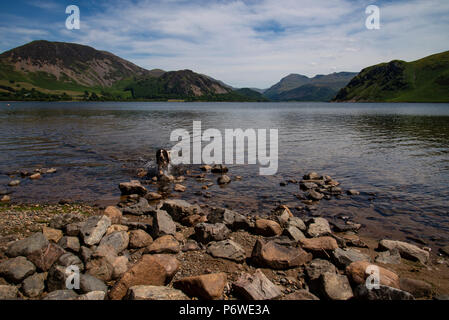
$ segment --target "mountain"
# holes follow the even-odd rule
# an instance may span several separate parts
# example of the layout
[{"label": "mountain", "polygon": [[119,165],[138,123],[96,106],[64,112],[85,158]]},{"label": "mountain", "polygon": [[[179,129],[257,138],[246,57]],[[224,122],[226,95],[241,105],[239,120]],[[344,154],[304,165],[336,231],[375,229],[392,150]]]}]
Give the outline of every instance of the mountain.
[{"label": "mountain", "polygon": [[308,78],[307,76],[296,74],[291,74],[264,92],[264,96],[272,100],[281,101],[330,101],[338,92],[342,88],[348,84],[351,79],[357,75],[357,73],[345,72],[340,72],[327,75],[318,75],[312,78]]},{"label": "mountain", "polygon": [[361,71],[345,88],[341,89],[334,101],[371,102],[449,102],[449,51],[437,54],[412,62],[408,62],[397,60],[369,67]]}]

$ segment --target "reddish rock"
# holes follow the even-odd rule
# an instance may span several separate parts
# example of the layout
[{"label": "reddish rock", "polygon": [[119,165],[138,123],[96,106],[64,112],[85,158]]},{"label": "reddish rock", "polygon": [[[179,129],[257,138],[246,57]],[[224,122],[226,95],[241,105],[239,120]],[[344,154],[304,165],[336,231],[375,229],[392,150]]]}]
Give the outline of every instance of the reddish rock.
[{"label": "reddish rock", "polygon": [[171,280],[175,275],[179,269],[180,265],[179,261],[172,255],[162,254],[156,254],[152,256],[165,268],[167,277],[167,282],[171,281]]},{"label": "reddish rock", "polygon": [[[353,282],[357,284],[365,284],[367,277],[371,275],[367,273],[368,266],[376,266],[365,261],[358,261],[350,264],[346,269],[346,273]],[[379,268],[380,278],[380,284],[383,285],[395,288],[400,289],[400,284],[398,275],[393,272],[382,267],[377,266]]]},{"label": "reddish rock", "polygon": [[242,297],[247,300],[269,300],[274,299],[282,295],[280,288],[278,287],[269,280],[262,271],[258,269],[254,274],[255,275],[243,274],[233,285],[234,289],[238,295]]},{"label": "reddish rock", "polygon": [[49,243],[49,245],[41,250],[35,251],[28,256],[28,260],[32,262],[37,267],[44,272],[49,270],[52,266],[66,251],[58,245],[53,243]]},{"label": "reddish rock", "polygon": [[104,215],[110,218],[112,224],[120,224],[121,222],[122,217],[122,213],[117,207],[113,206],[109,206],[105,209],[104,214]]},{"label": "reddish rock", "polygon": [[152,237],[149,234],[142,230],[138,229],[139,230],[132,230],[129,234],[129,247],[132,249],[137,249],[146,247],[150,245],[153,241]]},{"label": "reddish rock", "polygon": [[227,281],[227,275],[224,273],[217,273],[215,274],[209,274],[184,278],[175,282],[174,287],[181,290],[185,293],[190,296],[196,297],[208,300],[214,300],[218,299],[222,297],[223,291]]},{"label": "reddish rock", "polygon": [[280,225],[274,221],[270,220],[262,219],[258,219],[255,224],[255,229],[256,233],[266,237],[278,236],[282,234],[282,229]]},{"label": "reddish rock", "polygon": [[334,238],[330,237],[320,237],[316,238],[312,238],[308,239],[305,238],[300,240],[301,247],[308,251],[318,252],[327,251],[332,251],[338,248],[338,246],[337,242]]},{"label": "reddish rock", "polygon": [[172,253],[174,254],[179,252],[180,250],[180,246],[178,241],[171,235],[167,235],[157,239],[151,244],[147,247],[146,252],[147,253],[157,254],[158,253]]},{"label": "reddish rock", "polygon": [[48,241],[53,241],[51,242],[57,243],[60,241],[63,236],[63,232],[60,230],[51,228],[44,226],[42,231],[43,235],[47,238]]}]

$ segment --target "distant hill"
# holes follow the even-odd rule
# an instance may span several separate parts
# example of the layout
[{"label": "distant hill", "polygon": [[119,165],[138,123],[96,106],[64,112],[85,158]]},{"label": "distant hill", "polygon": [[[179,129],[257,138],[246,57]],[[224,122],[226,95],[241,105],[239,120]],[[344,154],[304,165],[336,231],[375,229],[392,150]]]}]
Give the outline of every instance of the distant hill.
[{"label": "distant hill", "polygon": [[272,100],[279,101],[330,101],[338,92],[342,88],[348,84],[351,79],[357,75],[357,73],[345,72],[340,72],[327,75],[318,75],[312,78],[308,78],[307,76],[296,74],[291,74],[264,92],[264,96]]},{"label": "distant hill", "polygon": [[361,71],[359,75],[352,80],[346,87],[340,90],[334,101],[373,102],[449,102],[449,51],[437,54],[412,62],[408,62],[397,60],[369,67]]}]

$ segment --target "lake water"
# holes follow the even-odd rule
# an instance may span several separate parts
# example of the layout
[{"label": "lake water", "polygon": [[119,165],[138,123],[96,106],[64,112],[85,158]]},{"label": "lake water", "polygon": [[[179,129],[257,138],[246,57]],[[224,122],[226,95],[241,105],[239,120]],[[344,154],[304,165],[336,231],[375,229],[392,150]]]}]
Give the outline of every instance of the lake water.
[{"label": "lake water", "polygon": [[[352,104],[300,103],[34,103],[12,103],[12,107],[0,102],[0,190],[13,190],[12,199],[18,202],[56,202],[66,198],[92,203],[117,202],[119,196],[118,183],[136,178],[136,168],[154,165],[154,152],[160,148],[171,148],[170,134],[173,129],[184,128],[192,132],[192,121],[201,120],[203,129],[214,128],[221,129],[279,129],[279,170],[276,176],[262,177],[258,175],[258,166],[230,165],[230,174],[244,177],[222,189],[215,185],[208,190],[213,197],[208,199],[195,195],[203,185],[190,178],[186,182],[187,192],[181,196],[194,202],[225,205],[237,210],[254,214],[266,213],[281,202],[292,207],[304,206],[296,197],[298,186],[293,184],[281,187],[279,182],[290,179],[300,180],[305,173],[312,171],[330,175],[341,183],[344,190],[356,189],[361,192],[360,196],[320,201],[316,213],[329,217],[348,215],[366,226],[362,232],[372,235],[404,239],[411,236],[422,238],[430,245],[449,244],[449,104]],[[38,181],[23,180],[19,187],[8,188],[8,173],[18,170],[41,168],[57,167],[59,171]]]}]

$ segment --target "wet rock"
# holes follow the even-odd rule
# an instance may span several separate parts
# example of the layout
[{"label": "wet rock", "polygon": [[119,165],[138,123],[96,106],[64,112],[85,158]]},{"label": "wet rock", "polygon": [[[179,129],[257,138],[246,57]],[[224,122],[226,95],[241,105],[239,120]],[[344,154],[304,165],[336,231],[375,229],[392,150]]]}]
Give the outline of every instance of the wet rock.
[{"label": "wet rock", "polygon": [[8,186],[13,187],[19,186],[21,182],[20,180],[13,180],[9,182],[8,185]]},{"label": "wet rock", "polygon": [[45,272],[49,270],[55,262],[59,260],[59,258],[66,252],[60,246],[53,243],[50,243],[48,246],[40,250],[35,251],[28,256],[28,260],[32,262],[37,268]]},{"label": "wet rock", "polygon": [[166,235],[175,235],[176,233],[176,226],[172,218],[166,211],[162,210],[159,210],[155,212],[153,220],[153,232],[152,236],[155,237],[160,237]]},{"label": "wet rock", "polygon": [[123,207],[122,209],[124,214],[137,216],[148,215],[152,214],[155,210],[155,206],[150,206],[148,202],[145,198],[139,198],[138,202],[129,206]]},{"label": "wet rock", "polygon": [[123,231],[119,232],[115,232],[111,234],[104,237],[100,242],[99,247],[102,246],[109,246],[113,248],[115,253],[118,254],[120,253],[128,247],[129,241],[129,236],[127,232]]},{"label": "wet rock", "polygon": [[188,216],[202,213],[200,207],[196,205],[192,205],[184,200],[167,200],[162,204],[161,209],[167,212],[175,221],[180,222],[184,218]]},{"label": "wet rock", "polygon": [[32,174],[29,178],[32,180],[37,180],[42,178],[40,177],[42,177],[40,173],[34,173],[36,174]]},{"label": "wet rock", "polygon": [[166,283],[170,282],[180,268],[180,264],[178,260],[173,255],[165,254],[154,254],[153,257],[160,264],[165,268],[166,272]]},{"label": "wet rock", "polygon": [[200,171],[201,170],[205,172],[211,171],[212,167],[213,166],[208,165],[204,165],[200,167]]},{"label": "wet rock", "polygon": [[165,284],[167,275],[166,270],[155,258],[150,255],[143,255],[140,261],[138,262],[123,275],[114,285],[109,294],[110,299],[115,300],[121,300],[127,293],[129,288],[140,285],[164,286]]},{"label": "wet rock", "polygon": [[184,186],[179,184],[175,184],[174,189],[174,191],[179,192],[185,192],[187,188]]},{"label": "wet rock", "polygon": [[262,271],[258,269],[253,275],[245,273],[241,275],[237,281],[233,283],[233,287],[237,295],[241,296],[243,299],[250,300],[270,300],[278,298],[282,295],[280,288],[271,282],[265,275]]},{"label": "wet rock", "polygon": [[431,297],[432,293],[432,287],[429,283],[419,280],[407,278],[401,278],[400,281],[400,289],[404,291],[408,292],[414,296],[414,297],[419,298]]},{"label": "wet rock", "polygon": [[350,231],[355,232],[359,230],[362,226],[361,224],[352,223],[348,221],[345,223],[334,222],[330,223],[333,225],[335,231],[338,232],[346,232]]},{"label": "wet rock", "polygon": [[18,289],[16,286],[4,285],[0,285],[0,301],[3,300],[16,300],[18,297]]},{"label": "wet rock", "polygon": [[429,260],[430,255],[428,251],[423,250],[416,246],[405,242],[400,241],[386,240],[382,240],[379,244],[379,250],[388,250],[397,249],[402,258],[414,261],[419,261],[423,264],[426,264]]},{"label": "wet rock", "polygon": [[80,223],[86,221],[85,217],[80,214],[68,213],[65,214],[56,216],[50,221],[49,226],[52,228],[59,229],[63,229],[68,225],[74,223]]},{"label": "wet rock", "polygon": [[129,235],[129,247],[132,249],[137,249],[146,247],[150,245],[153,241],[152,237],[149,234],[142,230],[132,230]]},{"label": "wet rock", "polygon": [[225,224],[221,223],[212,224],[206,223],[200,223],[195,226],[195,234],[198,241],[202,243],[207,243],[211,241],[220,241],[224,240],[228,238],[231,232],[226,226]]},{"label": "wet rock", "polygon": [[323,218],[314,218],[312,223],[309,226],[307,232],[310,237],[318,237],[325,236],[331,234],[331,232],[329,224],[327,220]]},{"label": "wet rock", "polygon": [[350,190],[348,190],[347,193],[348,195],[355,196],[360,195],[360,192],[356,190],[352,189]]},{"label": "wet rock", "polygon": [[87,274],[81,274],[80,277],[80,290],[82,293],[86,293],[96,291],[101,291],[105,293],[108,291],[107,287],[103,281],[94,277],[94,276]]},{"label": "wet rock", "polygon": [[126,297],[127,300],[161,300],[165,301],[174,300],[189,300],[188,296],[187,296],[180,290],[162,286],[135,286],[130,288]]},{"label": "wet rock", "polygon": [[266,267],[279,270],[292,268],[300,266],[312,260],[312,255],[306,252],[302,249],[296,246],[296,244],[286,238],[278,238],[269,240],[259,239],[257,240],[252,252],[252,261],[262,267]]},{"label": "wet rock", "polygon": [[123,196],[124,195],[128,195],[137,194],[143,196],[148,192],[146,188],[142,186],[140,182],[136,180],[131,180],[133,181],[122,183],[120,183],[119,188]]},{"label": "wet rock", "polygon": [[[368,266],[376,266],[366,261],[358,261],[350,264],[346,269],[346,273],[353,283],[358,284],[365,284],[367,278],[372,274],[368,272]],[[397,274],[387,269],[383,268],[379,266],[377,266],[379,270],[380,280],[380,285],[390,286],[396,288],[400,288],[399,278]]]},{"label": "wet rock", "polygon": [[220,185],[225,185],[230,183],[231,182],[231,178],[230,177],[226,175],[224,175],[220,176],[217,180],[217,183]]},{"label": "wet rock", "polygon": [[320,175],[318,173],[314,172],[311,172],[309,173],[305,175],[304,175],[303,179],[306,180],[316,180],[320,179]]},{"label": "wet rock", "polygon": [[147,200],[152,201],[158,200],[162,199],[162,195],[161,195],[158,193],[153,192],[149,192],[145,197]]},{"label": "wet rock", "polygon": [[332,195],[341,195],[343,192],[343,190],[339,187],[334,186],[330,188],[329,191]]},{"label": "wet rock", "polygon": [[207,248],[207,252],[211,255],[216,258],[221,258],[230,260],[238,262],[243,262],[246,258],[246,254],[244,249],[238,244],[231,240],[225,240],[223,241],[210,243]]},{"label": "wet rock", "polygon": [[214,173],[219,173],[223,174],[228,172],[230,170],[227,167],[221,164],[217,165],[215,165],[211,168],[211,172]]},{"label": "wet rock", "polygon": [[104,214],[104,215],[110,218],[112,224],[121,224],[122,214],[121,210],[114,206],[109,206],[105,209]]},{"label": "wet rock", "polygon": [[43,234],[39,232],[34,234],[28,238],[14,242],[8,246],[7,253],[8,256],[13,257],[23,256],[27,256],[36,251],[40,251],[48,246],[49,242],[48,241]]},{"label": "wet rock", "polygon": [[396,249],[391,250],[382,252],[381,252],[376,256],[375,261],[375,262],[385,264],[400,264],[401,262],[401,257],[398,250]]},{"label": "wet rock", "polygon": [[295,301],[317,300],[321,300],[318,297],[306,290],[301,289],[285,296],[280,300],[286,300],[286,301],[290,300]]},{"label": "wet rock", "polygon": [[370,257],[367,255],[351,249],[346,249],[336,248],[333,252],[333,257],[335,264],[339,267],[344,269],[352,263],[358,261],[363,261],[370,262]]},{"label": "wet rock", "polygon": [[46,275],[44,274],[37,274],[37,273],[25,279],[22,284],[22,291],[25,295],[26,296],[30,298],[34,298],[38,297],[43,293],[45,289],[45,285]]},{"label": "wet rock", "polygon": [[46,300],[55,300],[59,301],[68,300],[73,300],[77,299],[78,295],[77,293],[72,290],[58,290],[51,292],[43,299]]},{"label": "wet rock", "polygon": [[63,249],[77,253],[80,249],[81,248],[79,240],[77,237],[69,237],[65,236],[67,237],[63,237],[59,243],[59,244]]},{"label": "wet rock", "polygon": [[283,230],[282,229],[280,225],[274,221],[265,219],[257,219],[255,223],[255,232],[260,235],[267,237],[277,236],[281,235]]},{"label": "wet rock", "polygon": [[99,301],[105,300],[106,294],[105,292],[101,291],[94,291],[78,296],[76,300]]},{"label": "wet rock", "polygon": [[163,253],[170,253],[175,254],[179,252],[180,251],[180,247],[179,243],[174,237],[170,235],[166,235],[159,238],[153,241],[153,243],[149,245],[145,251],[147,253],[157,254],[158,253],[162,254]]},{"label": "wet rock", "polygon": [[27,277],[35,273],[36,269],[33,263],[29,261],[24,257],[17,257],[5,261],[0,264],[0,275],[10,282],[16,284],[20,283]]},{"label": "wet rock", "polygon": [[328,272],[323,274],[320,278],[321,284],[322,293],[326,299],[335,300],[347,300],[353,298],[354,295],[348,279],[346,276]]},{"label": "wet rock", "polygon": [[63,232],[60,230],[51,228],[44,226],[42,232],[45,237],[49,241],[51,241],[55,243],[58,243],[59,241],[63,236]]},{"label": "wet rock", "polygon": [[111,220],[106,216],[91,216],[84,225],[81,230],[81,236],[85,244],[90,245],[95,245],[99,243],[104,235],[111,224]]},{"label": "wet rock", "polygon": [[184,278],[173,283],[174,288],[182,290],[183,292],[192,297],[196,297],[208,300],[213,300],[221,298],[227,281],[227,275],[224,273],[218,273],[214,274],[209,274],[203,275]]},{"label": "wet rock", "polygon": [[305,191],[313,189],[317,189],[319,186],[316,184],[312,182],[303,182],[301,183],[300,184],[300,189]]},{"label": "wet rock", "polygon": [[297,241],[299,241],[306,238],[304,234],[297,228],[293,226],[289,226],[284,230],[283,234],[287,236],[291,239]]},{"label": "wet rock", "polygon": [[208,216],[208,220],[211,224],[222,223],[226,225],[230,229],[235,231],[240,229],[245,230],[249,229],[250,224],[247,218],[241,214],[231,210],[222,208],[214,208]]},{"label": "wet rock", "polygon": [[355,295],[357,299],[366,300],[379,300],[383,301],[390,300],[414,300],[414,297],[410,293],[394,288],[383,285],[380,285],[380,289],[374,289],[370,290],[363,284],[358,286],[355,290]]},{"label": "wet rock", "polygon": [[111,264],[113,268],[112,279],[117,279],[121,277],[128,269],[129,265],[129,259],[125,256],[119,256],[121,257],[116,257],[114,260]]},{"label": "wet rock", "polygon": [[324,197],[325,196],[321,193],[311,189],[306,194],[307,198],[314,201],[318,201],[323,199]]}]

